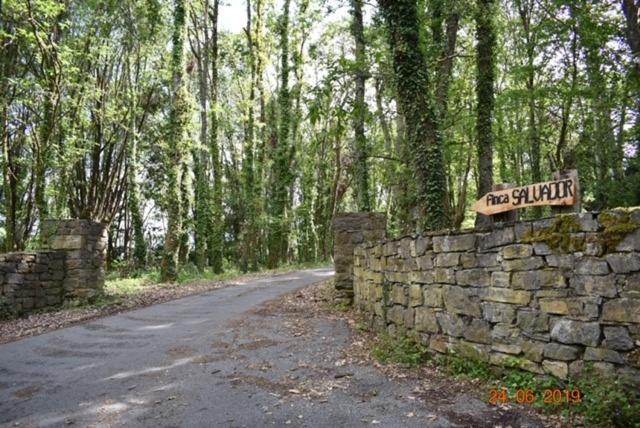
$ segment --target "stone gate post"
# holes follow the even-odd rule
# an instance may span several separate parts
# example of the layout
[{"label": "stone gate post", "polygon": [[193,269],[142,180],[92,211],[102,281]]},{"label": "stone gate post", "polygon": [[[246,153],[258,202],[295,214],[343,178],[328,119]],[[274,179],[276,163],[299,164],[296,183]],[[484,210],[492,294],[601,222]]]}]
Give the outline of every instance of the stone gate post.
[{"label": "stone gate post", "polygon": [[386,232],[386,218],[384,213],[358,212],[354,213],[338,213],[334,220],[334,253],[335,275],[335,287],[338,301],[350,304],[353,302],[353,277],[354,249],[358,244],[384,239]]}]

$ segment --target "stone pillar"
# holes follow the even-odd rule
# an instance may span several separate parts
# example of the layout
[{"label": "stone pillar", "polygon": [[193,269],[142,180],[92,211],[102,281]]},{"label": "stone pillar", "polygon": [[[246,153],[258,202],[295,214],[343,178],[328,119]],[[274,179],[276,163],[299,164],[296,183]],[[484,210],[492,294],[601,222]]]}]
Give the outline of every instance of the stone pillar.
[{"label": "stone pillar", "polygon": [[105,275],[104,263],[106,255],[107,239],[107,225],[87,220],[47,220],[42,223],[41,232],[42,249],[63,251],[65,255],[65,276],[63,282],[63,302],[69,304],[73,304],[81,302],[102,294],[104,285]]},{"label": "stone pillar", "polygon": [[338,301],[350,304],[353,302],[353,275],[354,249],[356,245],[383,239],[386,232],[386,218],[384,213],[378,213],[361,212],[357,213],[341,213],[337,214],[334,220],[334,253],[335,275],[335,286]]}]

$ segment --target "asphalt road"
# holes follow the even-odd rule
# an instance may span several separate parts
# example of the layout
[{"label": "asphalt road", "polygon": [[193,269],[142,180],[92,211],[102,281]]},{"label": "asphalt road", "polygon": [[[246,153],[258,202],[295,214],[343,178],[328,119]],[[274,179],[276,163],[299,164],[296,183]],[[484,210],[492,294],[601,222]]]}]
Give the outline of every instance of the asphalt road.
[{"label": "asphalt road", "polygon": [[415,399],[411,382],[390,381],[376,369],[367,365],[342,364],[345,348],[350,342],[350,331],[342,321],[295,314],[279,314],[273,299],[329,277],[334,273],[328,269],[313,269],[249,281],[245,284],[196,295],[33,337],[0,346],[0,426],[60,426],[229,427],[294,426],[317,427],[365,426],[493,426],[492,419],[514,426],[539,426],[520,414],[500,415],[479,400],[462,396],[437,405]]}]

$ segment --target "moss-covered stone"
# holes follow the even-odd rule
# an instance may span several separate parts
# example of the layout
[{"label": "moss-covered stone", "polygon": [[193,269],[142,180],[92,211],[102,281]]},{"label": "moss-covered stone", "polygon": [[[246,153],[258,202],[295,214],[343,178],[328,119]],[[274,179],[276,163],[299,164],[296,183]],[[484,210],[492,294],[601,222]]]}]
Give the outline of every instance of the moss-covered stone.
[{"label": "moss-covered stone", "polygon": [[580,251],[584,250],[585,243],[583,235],[575,235],[581,231],[581,226],[575,216],[571,215],[559,215],[554,220],[553,224],[549,227],[531,231],[523,236],[523,242],[530,243],[543,243],[549,246],[549,248],[556,250],[561,250],[565,252],[574,251]]},{"label": "moss-covered stone", "polygon": [[618,245],[625,237],[633,232],[640,227],[640,222],[633,219],[628,211],[622,210],[616,210],[614,211],[601,213],[598,217],[598,221],[604,228],[600,235],[601,244],[603,245],[605,253],[614,251]]}]

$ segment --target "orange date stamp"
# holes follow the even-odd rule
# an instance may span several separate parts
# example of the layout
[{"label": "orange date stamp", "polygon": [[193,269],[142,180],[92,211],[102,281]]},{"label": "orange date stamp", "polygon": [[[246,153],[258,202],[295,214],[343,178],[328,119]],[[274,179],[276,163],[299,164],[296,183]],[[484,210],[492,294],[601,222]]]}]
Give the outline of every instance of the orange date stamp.
[{"label": "orange date stamp", "polygon": [[544,389],[541,394],[531,389],[517,389],[511,393],[505,387],[497,389],[491,389],[489,392],[488,403],[494,405],[509,403],[530,404],[541,403],[547,405],[577,404],[582,401],[582,392],[578,389],[564,389],[556,388]]}]

